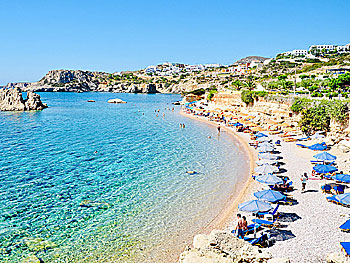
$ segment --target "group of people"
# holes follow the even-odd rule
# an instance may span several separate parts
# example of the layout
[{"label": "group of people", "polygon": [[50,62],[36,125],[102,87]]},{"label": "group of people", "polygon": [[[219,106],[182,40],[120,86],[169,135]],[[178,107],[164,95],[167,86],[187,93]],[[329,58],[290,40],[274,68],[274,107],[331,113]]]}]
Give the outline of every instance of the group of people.
[{"label": "group of people", "polygon": [[242,217],[241,214],[237,214],[237,216],[238,220],[237,225],[235,229],[235,233],[238,238],[242,238],[243,239],[245,234],[244,232],[248,230],[248,226],[247,221],[245,216]]},{"label": "group of people", "polygon": [[185,128],[185,124],[183,123],[181,123],[179,124],[180,128]]}]

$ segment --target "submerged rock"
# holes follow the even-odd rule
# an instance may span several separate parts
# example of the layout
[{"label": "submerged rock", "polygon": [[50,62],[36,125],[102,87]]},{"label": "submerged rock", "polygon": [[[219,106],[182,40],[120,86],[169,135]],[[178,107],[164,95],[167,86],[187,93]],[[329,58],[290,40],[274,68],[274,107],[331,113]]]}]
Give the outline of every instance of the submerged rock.
[{"label": "submerged rock", "polygon": [[0,110],[3,111],[21,111],[42,110],[48,107],[47,106],[46,104],[42,103],[39,95],[33,92],[29,91],[27,93],[27,99],[23,99],[21,90],[18,88],[12,88],[10,89],[0,89]]},{"label": "submerged rock", "polygon": [[42,263],[43,261],[38,258],[38,257],[34,255],[30,255],[32,256],[29,256],[22,261],[22,263]]},{"label": "submerged rock", "polygon": [[29,238],[24,241],[24,242],[30,251],[37,252],[50,249],[57,247],[57,246],[54,242],[40,238]]}]

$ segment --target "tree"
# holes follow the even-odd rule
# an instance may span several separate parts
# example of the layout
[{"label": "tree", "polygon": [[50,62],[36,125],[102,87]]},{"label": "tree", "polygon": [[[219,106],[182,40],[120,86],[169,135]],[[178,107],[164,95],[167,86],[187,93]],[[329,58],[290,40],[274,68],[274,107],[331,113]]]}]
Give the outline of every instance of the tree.
[{"label": "tree", "polygon": [[251,80],[248,80],[244,82],[244,86],[250,90],[253,90],[256,86],[255,82]]},{"label": "tree", "polygon": [[328,114],[327,115],[326,107],[322,105],[312,107],[302,110],[302,116],[298,126],[300,126],[302,131],[308,135],[316,131],[327,131],[329,130],[330,122],[330,118]]},{"label": "tree", "polygon": [[243,87],[243,83],[239,80],[236,80],[232,82],[233,87],[238,90],[239,90]]}]

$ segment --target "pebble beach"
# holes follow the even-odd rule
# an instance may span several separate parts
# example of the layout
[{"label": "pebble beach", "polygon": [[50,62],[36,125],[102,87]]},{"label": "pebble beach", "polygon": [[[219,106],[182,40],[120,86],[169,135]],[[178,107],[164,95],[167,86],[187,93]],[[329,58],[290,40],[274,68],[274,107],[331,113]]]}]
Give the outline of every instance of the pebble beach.
[{"label": "pebble beach", "polygon": [[[320,152],[308,149],[298,148],[295,142],[283,142],[276,148],[283,163],[280,168],[284,169],[283,175],[288,177],[293,183],[294,190],[287,195],[297,201],[292,205],[281,205],[278,210],[280,214],[278,221],[280,226],[269,230],[273,243],[270,247],[262,249],[271,253],[274,258],[285,258],[290,260],[290,262],[325,262],[328,255],[332,253],[341,253],[340,242],[349,240],[348,233],[342,232],[339,228],[349,217],[348,208],[328,202],[325,198],[332,195],[323,193],[320,187],[326,180],[317,180],[311,177],[313,155]],[[266,189],[266,186],[248,177],[246,184],[241,189],[241,194],[236,197],[234,204],[226,221],[223,229],[230,232],[235,228],[237,220],[236,214],[241,213],[246,216],[249,224],[254,217],[250,213],[238,212],[238,203],[255,199],[253,195],[254,192]],[[252,164],[251,169],[252,174],[257,156],[255,149],[247,145],[251,142],[250,135],[243,133],[237,133],[234,128],[226,127],[220,132],[230,132],[240,140],[242,144],[250,152],[249,156]],[[337,162],[339,170],[348,173],[347,166],[341,161],[347,158],[346,154],[341,152],[337,149],[330,149],[329,153],[336,155],[339,161]],[[306,171],[309,176],[306,186],[306,191],[302,193],[300,176]],[[203,117],[194,116],[187,114],[190,117],[199,119],[203,121],[210,121]],[[274,141],[281,139],[276,135],[268,135]],[[316,140],[310,140],[304,144],[311,145],[317,142]]]}]

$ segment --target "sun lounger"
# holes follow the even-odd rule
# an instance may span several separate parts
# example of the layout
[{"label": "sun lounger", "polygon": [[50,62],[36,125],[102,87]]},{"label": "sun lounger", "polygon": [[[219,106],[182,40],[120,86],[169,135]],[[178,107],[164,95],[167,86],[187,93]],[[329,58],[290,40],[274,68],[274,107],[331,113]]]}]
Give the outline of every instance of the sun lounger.
[{"label": "sun lounger", "polygon": [[258,212],[257,215],[260,216],[264,215],[269,214],[273,216],[275,216],[277,213],[278,209],[280,205],[281,204],[277,204],[275,208],[272,212],[268,211],[269,212]]},{"label": "sun lounger", "polygon": [[322,185],[321,188],[323,192],[324,193],[331,193],[332,186],[331,188],[331,186],[326,184],[327,185]]},{"label": "sun lounger", "polygon": [[345,256],[348,257],[350,256],[350,242],[340,242],[340,244],[344,253],[345,253]]},{"label": "sun lounger", "polygon": [[[254,228],[255,226],[255,231],[259,231],[261,228],[261,224],[258,224],[254,223],[252,224],[251,224],[247,226],[248,228],[247,230],[243,231],[244,236],[250,233],[253,233],[254,232]],[[235,230],[232,230],[231,233],[235,234]]]},{"label": "sun lounger", "polygon": [[274,227],[278,226],[278,221],[277,223],[278,217],[277,217],[272,221],[271,221],[260,219],[254,219],[251,221],[257,224],[259,224],[263,226],[270,227]]},{"label": "sun lounger", "polygon": [[344,193],[345,185],[337,185],[332,188],[335,190],[336,194],[343,194]]}]

